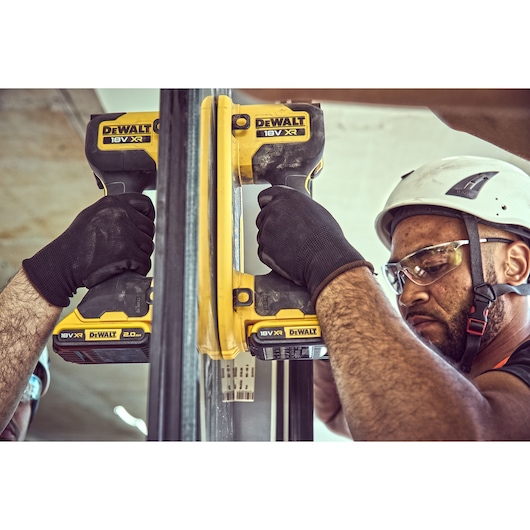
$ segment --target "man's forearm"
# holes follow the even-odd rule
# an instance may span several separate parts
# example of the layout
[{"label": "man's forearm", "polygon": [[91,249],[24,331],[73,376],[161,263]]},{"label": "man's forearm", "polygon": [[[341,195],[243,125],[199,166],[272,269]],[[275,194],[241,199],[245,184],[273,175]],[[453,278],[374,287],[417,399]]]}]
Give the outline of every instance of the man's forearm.
[{"label": "man's forearm", "polygon": [[331,371],[331,367],[329,361],[325,360],[315,360],[313,363],[314,389],[314,405],[316,417],[324,423],[331,432],[350,438],[351,436],[345,419],[337,389]]},{"label": "man's forearm", "polygon": [[29,282],[23,270],[20,270],[0,294],[0,432],[5,428],[17,406],[25,386],[36,364],[44,346],[61,312],[61,308],[48,303]]},{"label": "man's forearm", "polygon": [[389,303],[367,268],[358,268],[347,272],[332,281],[323,291],[317,301],[317,311],[330,357],[334,376],[348,425],[354,440],[387,440],[470,439],[474,437],[472,416],[485,401],[474,385],[416,337]]}]

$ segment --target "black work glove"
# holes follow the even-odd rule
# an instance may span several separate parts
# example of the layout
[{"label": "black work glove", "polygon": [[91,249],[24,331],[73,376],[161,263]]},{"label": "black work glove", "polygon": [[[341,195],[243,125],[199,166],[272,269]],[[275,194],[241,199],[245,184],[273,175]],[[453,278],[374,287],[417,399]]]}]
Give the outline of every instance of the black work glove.
[{"label": "black work glove", "polygon": [[82,286],[89,288],[117,274],[129,270],[145,275],[149,272],[151,265],[150,257],[154,248],[154,207],[149,197],[139,193],[127,193],[119,195],[106,196],[84,210],[79,214],[65,232],[30,258],[23,261],[23,267],[31,283],[47,301],[54,305],[65,307],[69,305],[69,298]]},{"label": "black work glove", "polygon": [[256,220],[258,228],[258,255],[262,262],[279,274],[299,285],[306,286],[310,294],[313,305],[323,288],[336,277],[346,270],[363,265],[369,267],[373,271],[373,266],[362,257],[359,252],[348,243],[339,225],[329,212],[305,193],[283,186],[273,186],[262,191],[257,198],[262,209]]}]

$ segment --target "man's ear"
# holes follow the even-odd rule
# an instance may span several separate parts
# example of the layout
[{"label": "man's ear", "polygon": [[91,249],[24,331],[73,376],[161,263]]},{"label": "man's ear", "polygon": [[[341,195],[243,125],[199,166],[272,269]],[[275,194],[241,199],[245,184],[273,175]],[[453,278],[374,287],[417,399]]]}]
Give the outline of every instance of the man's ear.
[{"label": "man's ear", "polygon": [[506,253],[506,258],[504,270],[506,277],[506,283],[512,285],[519,285],[527,282],[528,277],[530,274],[530,249],[523,241],[516,241],[508,246]]}]

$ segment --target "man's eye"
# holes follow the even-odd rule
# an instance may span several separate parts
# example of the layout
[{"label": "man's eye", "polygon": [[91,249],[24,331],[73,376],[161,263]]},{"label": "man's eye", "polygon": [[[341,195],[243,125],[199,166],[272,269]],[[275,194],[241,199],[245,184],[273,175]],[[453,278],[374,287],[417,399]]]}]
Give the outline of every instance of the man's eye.
[{"label": "man's eye", "polygon": [[437,274],[443,271],[445,268],[447,264],[445,263],[440,263],[442,264],[425,266],[423,268],[426,274],[433,275]]}]

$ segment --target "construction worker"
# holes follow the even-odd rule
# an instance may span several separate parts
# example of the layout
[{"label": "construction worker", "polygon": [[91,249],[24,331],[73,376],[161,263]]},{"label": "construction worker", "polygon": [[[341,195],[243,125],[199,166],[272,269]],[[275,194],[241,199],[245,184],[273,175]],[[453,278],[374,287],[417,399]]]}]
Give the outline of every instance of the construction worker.
[{"label": "construction worker", "polygon": [[0,434],[0,441],[25,441],[28,430],[34,418],[41,399],[48,391],[50,384],[49,355],[46,346],[40,356],[36,366],[28,382],[13,416],[5,428]]},{"label": "construction worker", "polygon": [[23,261],[21,269],[0,293],[0,399],[0,432],[6,428],[19,404],[47,340],[64,307],[68,307],[70,299],[80,287],[90,287],[126,270],[133,270],[145,275],[149,272],[151,265],[150,257],[154,248],[154,206],[147,196],[137,193],[127,193],[102,198],[79,214],[65,232],[30,258]]},{"label": "construction worker", "polygon": [[257,220],[260,259],[275,271],[310,290],[329,355],[329,361],[315,361],[315,408],[317,414],[333,431],[358,440],[530,440],[530,216],[530,176],[507,162],[479,157],[453,157],[426,164],[401,178],[376,221],[376,232],[392,254],[382,273],[396,294],[398,313],[384,294],[373,267],[348,241],[330,213],[304,193],[276,185],[261,192],[258,198],[261,210]]}]

